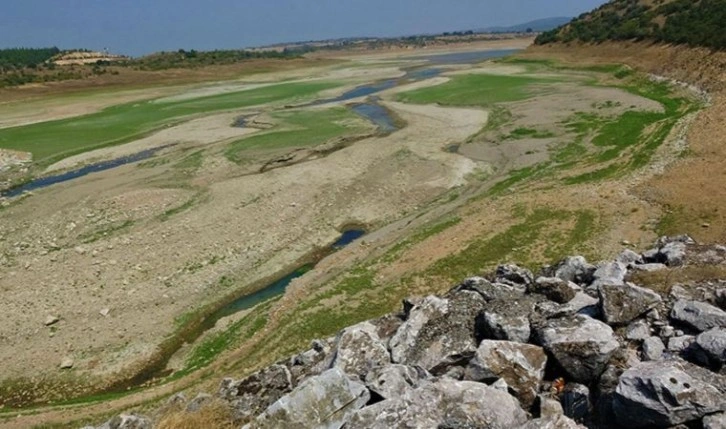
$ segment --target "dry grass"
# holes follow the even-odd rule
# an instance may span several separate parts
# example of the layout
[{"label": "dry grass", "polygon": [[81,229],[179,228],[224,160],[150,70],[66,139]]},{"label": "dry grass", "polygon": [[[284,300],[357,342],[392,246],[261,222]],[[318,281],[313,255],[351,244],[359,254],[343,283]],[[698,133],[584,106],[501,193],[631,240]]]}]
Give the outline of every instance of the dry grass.
[{"label": "dry grass", "polygon": [[148,88],[161,85],[176,85],[227,80],[260,73],[266,73],[329,65],[338,61],[330,59],[316,59],[301,58],[297,59],[265,59],[246,61],[235,64],[202,67],[190,69],[174,69],[155,71],[146,71],[123,67],[112,67],[108,69],[119,73],[117,75],[109,73],[100,76],[42,84],[31,84],[18,87],[0,89],[0,99],[3,103],[12,101],[21,100],[25,101],[47,96],[90,92],[99,90],[120,89],[126,90]]},{"label": "dry grass", "polygon": [[629,280],[638,285],[646,287],[662,294],[667,295],[673,286],[677,284],[687,288],[691,285],[710,281],[714,281],[726,278],[726,266],[720,265],[689,265],[687,266],[652,272],[640,272],[631,276]]},{"label": "dry grass", "polygon": [[228,405],[221,401],[215,401],[203,407],[198,411],[192,413],[177,409],[167,412],[159,421],[155,427],[158,429],[231,429],[236,427],[232,418],[232,412]]}]

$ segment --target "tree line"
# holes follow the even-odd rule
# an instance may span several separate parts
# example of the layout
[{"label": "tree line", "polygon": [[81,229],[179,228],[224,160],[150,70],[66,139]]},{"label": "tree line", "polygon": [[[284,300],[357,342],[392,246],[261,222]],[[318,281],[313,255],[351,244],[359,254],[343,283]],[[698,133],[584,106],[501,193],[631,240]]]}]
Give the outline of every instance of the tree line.
[{"label": "tree line", "polygon": [[[597,43],[609,40],[650,40],[661,42],[706,47],[718,50],[726,49],[726,0],[677,0],[666,3],[662,0],[656,0],[654,5],[645,4],[637,0],[615,0],[588,14],[584,14],[568,25],[543,33],[535,39],[536,44],[579,41]],[[663,24],[659,25],[656,18],[665,17]]]}]

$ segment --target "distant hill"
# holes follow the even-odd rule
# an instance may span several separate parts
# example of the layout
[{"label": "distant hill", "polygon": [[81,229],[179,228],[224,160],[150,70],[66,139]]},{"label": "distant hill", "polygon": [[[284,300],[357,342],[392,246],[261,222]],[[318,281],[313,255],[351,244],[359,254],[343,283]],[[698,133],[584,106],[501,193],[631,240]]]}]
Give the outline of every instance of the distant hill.
[{"label": "distant hill", "polygon": [[534,32],[540,32],[549,31],[571,21],[573,17],[552,17],[548,18],[545,18],[510,26],[500,26],[490,27],[478,30],[478,32],[487,33],[501,33],[524,32],[530,30]]},{"label": "distant hill", "polygon": [[534,43],[539,44],[577,41],[598,43],[605,41],[630,40],[643,40],[706,47],[719,50],[726,49],[726,33],[724,26],[726,22],[726,0],[613,0],[591,12],[582,15],[568,24],[540,35]]}]

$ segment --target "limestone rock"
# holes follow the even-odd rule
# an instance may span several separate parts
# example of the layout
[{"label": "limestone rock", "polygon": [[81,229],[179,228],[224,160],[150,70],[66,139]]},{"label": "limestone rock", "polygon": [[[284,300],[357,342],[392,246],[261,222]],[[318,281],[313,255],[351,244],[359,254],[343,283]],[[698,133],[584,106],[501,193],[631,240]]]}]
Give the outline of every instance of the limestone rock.
[{"label": "limestone rock", "polygon": [[721,412],[723,413],[719,413],[707,416],[703,418],[703,429],[726,429],[726,413]]},{"label": "limestone rock", "polygon": [[643,359],[647,361],[653,361],[661,359],[665,350],[665,346],[662,341],[659,337],[650,337],[644,341],[642,348]]},{"label": "limestone rock", "polygon": [[555,277],[539,277],[530,285],[529,290],[530,293],[538,293],[546,296],[550,300],[562,304],[569,302],[575,297],[576,293],[575,289],[567,282]]},{"label": "limestone rock", "polygon": [[628,284],[601,284],[598,289],[598,293],[600,298],[600,308],[605,320],[608,324],[615,325],[627,324],[641,315],[646,313],[663,301],[660,296],[656,292],[627,283]]},{"label": "limestone rock", "polygon": [[531,271],[512,264],[507,265],[499,265],[496,270],[495,275],[495,282],[500,283],[507,284],[515,287],[524,289],[534,281],[534,277]]},{"label": "limestone rock", "polygon": [[691,344],[695,342],[695,337],[690,335],[686,335],[678,337],[672,337],[668,339],[668,344],[667,348],[669,352],[680,353],[689,348]]},{"label": "limestone rock", "polygon": [[531,420],[525,424],[517,428],[519,429],[586,429],[586,427],[578,424],[576,422],[565,416],[560,416],[556,418],[542,418]]},{"label": "limestone rock", "polygon": [[609,326],[599,321],[583,315],[576,315],[575,317],[554,319],[549,320],[537,330],[537,338],[539,342],[565,372],[570,380],[586,384],[595,379],[601,374],[614,351],[618,348],[619,344]]},{"label": "limestone rock", "polygon": [[371,368],[390,364],[391,358],[386,346],[378,335],[376,327],[369,322],[364,322],[357,325],[344,329],[338,336],[335,358],[333,366],[339,368],[352,377],[356,377],[363,380],[368,372]]},{"label": "limestone rock", "polygon": [[229,377],[222,380],[217,396],[231,403],[236,420],[244,420],[256,416],[293,389],[292,374],[285,365],[272,365],[242,380],[235,381]]},{"label": "limestone rock", "polygon": [[527,422],[527,415],[512,396],[481,383],[443,378],[433,383],[427,383],[416,389],[408,391],[396,399],[389,399],[367,407],[357,412],[346,426],[346,429],[430,428],[445,427],[460,427],[515,428]]},{"label": "limestone rock", "polygon": [[341,428],[350,418],[353,413],[363,407],[370,398],[370,394],[363,384],[351,379],[339,368],[334,368],[306,380],[288,394],[282,397],[272,405],[252,423],[243,427],[250,428],[312,427],[334,429]]},{"label": "limestone rock", "polygon": [[451,293],[455,293],[463,291],[470,291],[475,292],[482,296],[487,301],[491,301],[497,299],[506,299],[512,296],[512,294],[518,294],[523,292],[522,290],[507,284],[497,283],[493,283],[482,277],[471,277],[466,280],[452,289]]},{"label": "limestone rock", "polygon": [[702,354],[704,358],[702,362],[716,369],[720,369],[726,361],[726,329],[722,328],[717,328],[704,332],[697,337],[696,338],[695,342],[698,353]]},{"label": "limestone rock", "polygon": [[593,265],[588,263],[584,257],[580,256],[573,256],[565,259],[555,266],[553,276],[566,281],[570,281],[579,284],[588,284],[592,282],[594,273],[597,268]]},{"label": "limestone rock", "polygon": [[413,366],[419,366],[436,375],[445,373],[448,368],[468,361],[476,351],[476,316],[484,307],[485,301],[477,292],[461,291],[452,294],[446,299],[427,297],[419,304],[410,310],[410,315],[389,342],[393,362]]},{"label": "limestone rock", "polygon": [[490,383],[502,378],[505,381],[525,408],[529,408],[533,404],[543,377],[547,358],[542,348],[533,345],[502,341],[483,340],[480,344],[474,357],[470,362],[466,372],[466,379]]},{"label": "limestone rock", "polygon": [[60,318],[56,316],[50,315],[45,319],[44,324],[46,326],[51,326],[59,322],[60,320]]},{"label": "limestone rock", "polygon": [[74,364],[74,360],[72,358],[68,357],[67,357],[63,359],[60,365],[60,369],[69,369],[73,368]]},{"label": "limestone rock", "polygon": [[643,257],[639,254],[629,249],[625,249],[616,257],[616,261],[624,264],[627,266],[639,264],[643,264]]},{"label": "limestone rock", "polygon": [[596,270],[593,274],[593,281],[588,288],[595,290],[602,285],[619,285],[624,284],[624,280],[627,273],[627,267],[624,263],[617,262],[606,262],[599,264]]},{"label": "limestone rock", "polygon": [[409,390],[413,389],[419,386],[423,380],[428,380],[431,376],[424,369],[408,366],[396,364],[374,368],[367,374],[365,382],[370,391],[375,393],[385,399],[392,399],[403,395]]},{"label": "limestone rock", "polygon": [[726,378],[681,360],[644,362],[629,369],[623,373],[617,386],[613,408],[616,417],[619,423],[627,427],[667,427],[697,420],[706,415],[726,410]]},{"label": "limestone rock", "polygon": [[676,322],[701,332],[709,330],[713,328],[726,328],[726,312],[705,302],[682,300],[678,300],[674,305],[670,315],[672,320]]},{"label": "limestone rock", "polygon": [[212,395],[205,393],[200,393],[187,404],[186,411],[189,412],[197,412],[207,404],[210,403],[213,399]]},{"label": "limestone rock", "polygon": [[481,326],[483,338],[502,340],[525,343],[529,341],[531,332],[530,323],[530,315],[534,310],[538,299],[531,295],[514,295],[509,299],[494,300],[486,305],[486,309],[476,318]]},{"label": "limestone rock", "polygon": [[651,336],[650,327],[646,321],[641,319],[634,322],[630,324],[627,328],[625,337],[629,340],[634,341],[643,341]]},{"label": "limestone rock", "polygon": [[152,422],[147,418],[143,416],[134,414],[122,414],[113,418],[102,425],[97,429],[152,429]]}]

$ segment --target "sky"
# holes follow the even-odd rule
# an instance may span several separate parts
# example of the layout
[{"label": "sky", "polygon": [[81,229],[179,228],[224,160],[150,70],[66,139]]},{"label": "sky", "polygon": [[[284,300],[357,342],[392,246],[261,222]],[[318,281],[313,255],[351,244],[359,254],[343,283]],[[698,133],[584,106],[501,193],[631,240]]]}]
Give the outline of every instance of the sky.
[{"label": "sky", "polygon": [[243,48],[276,43],[359,36],[394,36],[474,29],[492,26],[517,24],[536,19],[559,16],[576,16],[605,2],[601,0],[8,0],[0,15],[0,47],[42,47],[57,46],[62,49],[83,48],[98,50],[107,48],[113,53],[137,56],[163,50],[192,49],[202,50]]}]

